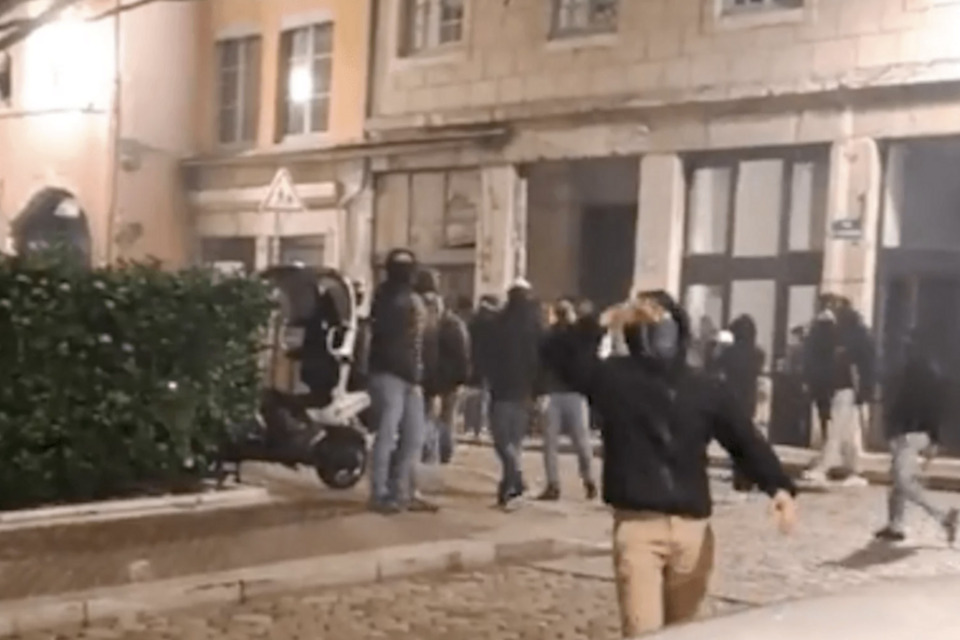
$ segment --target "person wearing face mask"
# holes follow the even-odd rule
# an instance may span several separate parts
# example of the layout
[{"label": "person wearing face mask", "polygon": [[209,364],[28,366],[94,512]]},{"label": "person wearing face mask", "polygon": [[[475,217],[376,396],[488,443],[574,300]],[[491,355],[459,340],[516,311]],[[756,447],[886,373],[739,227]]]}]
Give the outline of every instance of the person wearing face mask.
[{"label": "person wearing face mask", "polygon": [[602,495],[614,513],[614,565],[623,635],[630,638],[694,618],[706,594],[713,563],[714,543],[710,525],[712,506],[707,468],[709,443],[715,438],[730,454],[735,466],[770,497],[780,530],[788,533],[795,523],[795,489],[769,443],[759,434],[726,383],[688,366],[686,350],[691,338],[686,314],[670,295],[660,291],[639,294],[635,299],[605,312],[601,320],[609,329],[621,331],[629,353],[602,360],[597,355],[597,344],[587,344],[558,335],[545,342],[542,351],[543,363],[585,397],[601,416],[604,457]]},{"label": "person wearing face mask", "polygon": [[415,254],[408,249],[395,249],[389,253],[386,262],[386,279],[376,290],[372,304],[370,323],[370,347],[368,360],[371,412],[374,416],[373,425],[376,431],[371,456],[371,509],[383,513],[394,513],[408,509],[433,511],[437,508],[418,497],[415,484],[416,465],[422,451],[426,432],[422,384],[424,369],[423,343],[426,320],[426,310],[423,300],[414,290],[414,279],[418,269]]}]

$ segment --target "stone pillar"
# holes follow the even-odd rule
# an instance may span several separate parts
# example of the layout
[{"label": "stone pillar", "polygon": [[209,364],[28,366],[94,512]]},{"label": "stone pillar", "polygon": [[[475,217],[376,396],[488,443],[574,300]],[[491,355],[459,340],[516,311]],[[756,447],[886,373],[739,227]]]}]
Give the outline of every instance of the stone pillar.
[{"label": "stone pillar", "polygon": [[634,291],[664,289],[679,298],[684,240],[685,216],[685,183],[682,159],[676,154],[656,154],[643,156],[640,165],[639,199],[634,276]]},{"label": "stone pillar", "polygon": [[502,166],[486,167],[481,170],[481,205],[478,217],[476,276],[475,296],[492,294],[502,298],[511,282],[516,278],[526,275],[526,182],[518,173],[514,166]]},{"label": "stone pillar", "polygon": [[[876,141],[868,138],[852,138],[836,142],[831,151],[831,159],[827,237],[825,245],[822,291],[848,297],[870,327],[873,325],[882,177],[881,157]],[[833,222],[849,221],[860,228],[859,237],[846,239],[832,236]]]}]

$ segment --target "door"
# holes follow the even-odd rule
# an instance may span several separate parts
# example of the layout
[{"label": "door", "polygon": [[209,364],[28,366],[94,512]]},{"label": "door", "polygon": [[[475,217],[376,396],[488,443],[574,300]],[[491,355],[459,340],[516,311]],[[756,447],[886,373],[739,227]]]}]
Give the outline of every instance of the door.
[{"label": "door", "polygon": [[637,210],[636,205],[584,207],[581,216],[580,249],[580,295],[592,301],[601,309],[621,301],[629,295],[633,280]]},{"label": "door", "polygon": [[688,175],[687,239],[683,271],[684,301],[692,319],[698,351],[694,359],[702,362],[706,346],[718,330],[729,325],[738,315],[750,315],[757,327],[758,345],[766,355],[754,417],[759,425],[766,427],[775,442],[800,442],[806,437],[806,427],[795,418],[798,388],[784,376],[788,337],[792,328],[811,321],[822,274],[828,178],[828,155],[822,149],[800,149],[762,155],[710,158],[691,166]]}]

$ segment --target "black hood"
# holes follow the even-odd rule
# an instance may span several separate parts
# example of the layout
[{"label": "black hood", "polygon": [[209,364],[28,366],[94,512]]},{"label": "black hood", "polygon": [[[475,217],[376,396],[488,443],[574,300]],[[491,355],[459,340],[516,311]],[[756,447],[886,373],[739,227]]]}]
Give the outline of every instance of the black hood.
[{"label": "black hood", "polygon": [[415,254],[411,251],[407,249],[394,249],[388,255],[385,264],[385,269],[388,282],[394,285],[407,286],[412,287],[419,269]]},{"label": "black hood", "polygon": [[678,373],[686,368],[687,354],[689,347],[691,336],[689,317],[686,312],[668,292],[661,290],[642,292],[638,295],[638,300],[647,299],[652,301],[666,312],[671,320],[675,323],[677,331],[677,349],[675,355],[670,361],[666,361],[646,350],[640,337],[639,324],[625,327],[624,337],[631,355],[645,364],[658,370],[673,373]]},{"label": "black hood", "polygon": [[757,342],[757,330],[755,322],[751,316],[745,314],[739,316],[730,323],[729,330],[734,338],[734,343],[743,346],[755,346]]}]

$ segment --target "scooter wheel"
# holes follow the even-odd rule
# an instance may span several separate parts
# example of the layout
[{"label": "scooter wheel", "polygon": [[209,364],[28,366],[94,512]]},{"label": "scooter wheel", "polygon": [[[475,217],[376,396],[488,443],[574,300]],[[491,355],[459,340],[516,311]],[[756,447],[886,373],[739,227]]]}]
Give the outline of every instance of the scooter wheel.
[{"label": "scooter wheel", "polygon": [[343,490],[349,489],[355,486],[363,476],[366,469],[368,456],[365,441],[361,438],[346,438],[330,437],[317,444],[314,468],[321,482],[332,489]]}]

